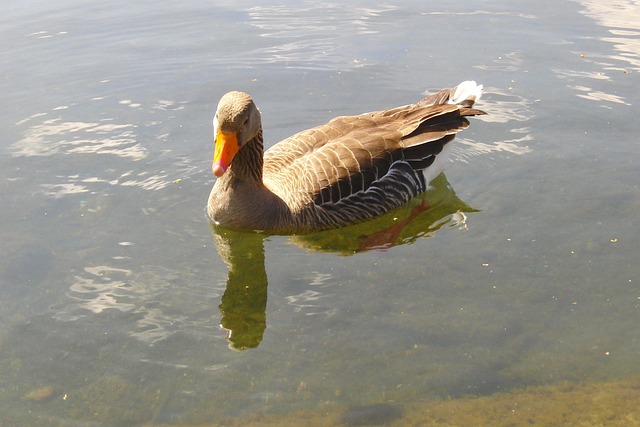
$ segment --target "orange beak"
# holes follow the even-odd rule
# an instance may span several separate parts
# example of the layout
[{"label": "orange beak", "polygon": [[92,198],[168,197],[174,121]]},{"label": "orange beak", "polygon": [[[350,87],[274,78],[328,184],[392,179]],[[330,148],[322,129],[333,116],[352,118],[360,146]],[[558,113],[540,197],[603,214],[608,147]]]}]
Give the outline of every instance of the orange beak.
[{"label": "orange beak", "polygon": [[212,170],[215,176],[221,177],[228,168],[233,158],[240,148],[238,142],[236,132],[228,132],[218,131],[215,140],[215,149],[212,167]]}]

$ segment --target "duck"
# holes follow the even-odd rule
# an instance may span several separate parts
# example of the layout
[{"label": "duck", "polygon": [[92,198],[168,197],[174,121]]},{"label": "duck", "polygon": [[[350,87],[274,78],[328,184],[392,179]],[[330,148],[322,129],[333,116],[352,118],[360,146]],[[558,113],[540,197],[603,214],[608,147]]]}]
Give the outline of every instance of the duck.
[{"label": "duck", "polygon": [[465,81],[452,88],[442,89],[412,104],[375,112],[333,118],[328,123],[299,132],[264,150],[263,131],[260,112],[250,94],[238,91],[228,92],[220,99],[213,120],[215,146],[211,171],[217,177],[208,198],[207,215],[213,225],[236,230],[257,231],[276,234],[303,234],[352,225],[381,216],[403,205],[429,189],[429,182],[442,173],[450,148],[450,143],[458,132],[470,126],[467,117],[486,114],[473,106],[481,98],[483,87],[474,81]]}]

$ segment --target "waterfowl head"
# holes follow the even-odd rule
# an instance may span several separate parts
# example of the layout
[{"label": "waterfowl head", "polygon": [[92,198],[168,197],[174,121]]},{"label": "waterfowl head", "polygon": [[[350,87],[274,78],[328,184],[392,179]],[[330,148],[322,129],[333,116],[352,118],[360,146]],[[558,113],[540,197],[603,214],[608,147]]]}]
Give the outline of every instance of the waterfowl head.
[{"label": "waterfowl head", "polygon": [[261,125],[260,114],[252,99],[247,93],[233,91],[224,95],[219,102],[213,121],[215,144],[215,149],[212,167],[213,174],[219,177],[223,175],[230,165],[234,157],[241,147],[260,134]]}]

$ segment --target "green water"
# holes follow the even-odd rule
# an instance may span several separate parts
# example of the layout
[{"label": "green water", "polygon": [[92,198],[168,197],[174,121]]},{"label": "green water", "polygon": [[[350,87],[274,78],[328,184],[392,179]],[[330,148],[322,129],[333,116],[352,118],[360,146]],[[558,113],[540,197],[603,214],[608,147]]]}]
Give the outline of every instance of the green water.
[{"label": "green water", "polygon": [[[449,411],[451,418],[475,411],[464,395],[501,402],[532,386],[546,387],[554,402],[580,400],[596,383],[613,396],[632,392],[638,374],[640,277],[637,211],[640,207],[636,109],[639,65],[634,26],[637,6],[626,4],[496,2],[475,7],[459,1],[440,6],[411,1],[388,4],[353,3],[346,5],[252,3],[116,3],[109,7],[60,0],[47,5],[21,5],[8,8],[0,26],[5,43],[0,55],[2,110],[0,246],[0,425],[85,425],[296,424],[300,417],[330,426],[363,406],[399,425],[410,424],[425,407]],[[451,163],[422,198],[372,223],[306,236],[272,236],[211,229],[203,210],[211,187],[211,116],[220,95],[230,89],[249,90],[261,110],[268,144],[337,115],[363,112],[410,103],[431,91],[472,77],[487,88],[479,107],[488,112],[457,137]],[[461,407],[436,406],[449,397]]]}]

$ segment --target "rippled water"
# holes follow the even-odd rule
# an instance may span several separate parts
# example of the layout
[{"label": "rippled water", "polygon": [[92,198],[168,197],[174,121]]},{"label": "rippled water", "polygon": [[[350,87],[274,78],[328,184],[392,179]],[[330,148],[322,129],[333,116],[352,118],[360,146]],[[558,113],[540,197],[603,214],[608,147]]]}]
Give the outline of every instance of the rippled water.
[{"label": "rippled water", "polygon": [[[631,1],[542,3],[497,1],[474,5],[457,1],[433,6],[417,0],[392,3],[159,2],[93,4],[60,0],[43,4],[29,2],[8,6],[0,19],[0,92],[2,99],[0,225],[0,425],[139,425],[215,423],[245,425],[249,422],[295,425],[301,412],[322,425],[375,417],[402,425],[409,422],[408,407],[441,398],[516,392],[526,386],[628,380],[640,375],[638,221],[640,204],[637,132],[640,6]],[[220,96],[232,88],[251,92],[262,112],[267,145],[337,115],[377,110],[417,101],[423,94],[469,78],[485,84],[486,92],[478,107],[488,112],[457,137],[452,160],[429,192],[409,206],[370,224],[303,237],[263,236],[210,229],[203,210],[211,187],[211,115]]]}]

